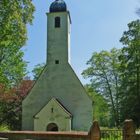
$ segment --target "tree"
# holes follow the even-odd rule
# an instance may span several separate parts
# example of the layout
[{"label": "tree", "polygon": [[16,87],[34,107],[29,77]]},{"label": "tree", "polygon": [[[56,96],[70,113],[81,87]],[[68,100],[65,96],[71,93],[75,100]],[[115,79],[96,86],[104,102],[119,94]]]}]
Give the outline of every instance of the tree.
[{"label": "tree", "polygon": [[45,65],[44,63],[40,64],[37,64],[32,71],[34,79],[33,77],[33,79],[36,80],[37,80],[43,69],[44,69]]},{"label": "tree", "polygon": [[12,89],[5,92],[3,86],[0,87],[0,111],[1,109],[0,114],[0,124],[6,124],[13,130],[20,130],[21,128],[21,124],[22,108],[22,102],[24,98],[28,95],[28,93],[32,86],[34,82],[35,81],[29,80],[23,80],[18,87],[12,88]]},{"label": "tree", "polygon": [[17,88],[20,84],[21,79],[22,80],[26,73],[26,62],[24,62],[23,58],[24,52],[23,54],[22,48],[25,44],[27,39],[27,24],[32,23],[33,17],[34,7],[31,0],[1,0],[0,3],[0,89],[0,113],[1,119],[0,117],[0,122],[4,122],[10,124],[10,126],[14,125],[17,121],[16,119],[18,119],[18,115],[16,112],[16,107],[19,105],[17,101],[19,96],[15,95],[17,94]]},{"label": "tree", "polygon": [[27,29],[26,27],[28,23],[32,23],[34,8],[34,7],[31,0],[1,0],[0,3],[0,83],[5,85],[3,86],[6,87],[11,87],[15,85],[25,76],[26,68],[26,64],[23,60],[23,56],[24,54],[22,50],[20,49],[25,45],[27,38]]},{"label": "tree", "polygon": [[120,102],[119,93],[120,82],[119,73],[119,68],[120,64],[118,58],[118,57],[120,54],[120,50],[113,48],[110,52],[104,51],[102,51],[98,53],[97,52],[93,53],[92,57],[91,58],[87,63],[89,66],[86,70],[84,70],[82,74],[83,74],[84,78],[90,78],[91,83],[91,87],[95,90],[95,92],[101,95],[108,101],[108,105],[109,105],[113,120],[113,124],[111,125],[115,125],[118,126],[119,124],[119,100]]},{"label": "tree", "polygon": [[92,99],[93,103],[93,116],[94,120],[98,120],[98,122],[99,122],[101,126],[108,127],[109,121],[109,108],[107,102],[103,97],[103,96],[95,92],[93,88],[89,85],[86,85],[85,88],[89,97]]},{"label": "tree", "polygon": [[122,88],[121,94],[122,92],[121,108],[122,120],[129,118],[133,119],[137,125],[140,125],[140,20],[135,20],[137,21],[132,21],[132,22],[128,24],[128,31],[126,31],[124,32],[122,37],[120,40],[120,41],[124,46],[122,50],[122,55],[120,55],[121,67],[122,79],[121,90]]}]

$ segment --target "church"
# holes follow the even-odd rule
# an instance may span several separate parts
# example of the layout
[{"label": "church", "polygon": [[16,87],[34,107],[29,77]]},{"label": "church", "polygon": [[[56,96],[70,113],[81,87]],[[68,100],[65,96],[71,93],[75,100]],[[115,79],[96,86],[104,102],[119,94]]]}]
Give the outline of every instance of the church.
[{"label": "church", "polygon": [[88,131],[92,123],[93,118],[92,105],[92,101],[88,96],[83,86],[78,78],[75,73],[70,64],[70,30],[71,20],[70,13],[67,9],[66,3],[62,0],[55,0],[50,6],[49,12],[47,14],[47,60],[46,65],[44,69],[35,83],[27,96],[22,103],[22,130],[41,131]]}]

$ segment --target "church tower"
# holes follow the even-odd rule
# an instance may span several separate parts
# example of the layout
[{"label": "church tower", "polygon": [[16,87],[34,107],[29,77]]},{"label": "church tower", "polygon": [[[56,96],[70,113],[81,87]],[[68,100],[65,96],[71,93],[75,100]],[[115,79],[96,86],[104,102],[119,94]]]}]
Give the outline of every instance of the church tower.
[{"label": "church tower", "polygon": [[61,0],[57,0],[51,4],[50,8],[50,12],[48,13],[47,14],[48,19],[47,26],[47,35],[48,33],[47,40],[47,64],[63,64],[68,63],[68,62],[70,59],[69,51],[70,47],[70,27],[71,21],[69,11],[68,13],[67,8],[65,2]]},{"label": "church tower", "polygon": [[22,130],[47,131],[69,131],[73,130],[88,131],[92,123],[92,102],[88,96],[83,86],[78,78],[75,73],[70,64],[70,27],[71,21],[70,14],[67,9],[66,3],[62,0],[56,0],[51,4],[49,13],[47,13],[47,63],[39,78],[35,83],[31,90],[24,100],[22,104]]}]

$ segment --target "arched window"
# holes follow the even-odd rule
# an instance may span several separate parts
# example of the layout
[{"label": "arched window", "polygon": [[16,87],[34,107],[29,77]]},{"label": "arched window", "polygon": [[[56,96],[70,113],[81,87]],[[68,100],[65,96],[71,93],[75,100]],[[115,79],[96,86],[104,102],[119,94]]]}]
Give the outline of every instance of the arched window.
[{"label": "arched window", "polygon": [[60,28],[60,17],[55,17],[55,28]]}]

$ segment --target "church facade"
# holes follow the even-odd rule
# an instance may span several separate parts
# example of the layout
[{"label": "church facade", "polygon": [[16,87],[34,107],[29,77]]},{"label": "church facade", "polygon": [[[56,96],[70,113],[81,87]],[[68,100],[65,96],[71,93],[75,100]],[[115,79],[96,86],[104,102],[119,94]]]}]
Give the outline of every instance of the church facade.
[{"label": "church facade", "polygon": [[49,13],[47,13],[47,64],[36,82],[27,96],[24,100],[22,104],[22,130],[43,131],[68,131],[75,130],[88,131],[92,123],[93,118],[92,113],[93,115],[92,108],[92,102],[88,96],[83,86],[73,70],[69,62],[70,60],[69,52],[70,50],[70,27],[71,21],[70,14],[67,10],[66,3],[62,0],[56,0],[51,4]]}]

